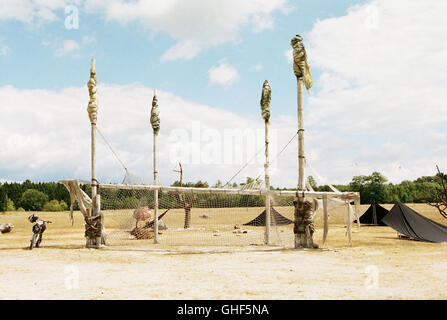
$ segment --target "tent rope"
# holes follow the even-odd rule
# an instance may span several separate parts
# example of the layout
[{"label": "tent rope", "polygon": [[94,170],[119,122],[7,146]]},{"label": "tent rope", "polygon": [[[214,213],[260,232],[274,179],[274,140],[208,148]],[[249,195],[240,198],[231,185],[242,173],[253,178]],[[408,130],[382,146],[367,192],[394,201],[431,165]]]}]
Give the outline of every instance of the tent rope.
[{"label": "tent rope", "polygon": [[96,130],[100,135],[103,140],[109,148],[117,160],[118,160],[125,171],[128,172],[128,170],[126,166],[124,165],[123,161],[119,158],[117,154],[110,144],[105,138],[104,136],[99,129],[97,125],[96,127]]},{"label": "tent rope", "polygon": [[[255,158],[264,150],[264,146],[262,146],[256,153],[253,157],[248,160],[239,170],[227,181],[223,187],[225,187],[237,176],[248,166],[251,161]],[[257,180],[256,178],[255,181]]]},{"label": "tent rope", "polygon": [[[289,141],[280,151],[273,159],[270,163],[271,164],[273,164],[279,157],[289,145],[295,138],[298,134],[298,132],[296,132],[292,138]],[[255,180],[259,179],[262,175],[264,173],[260,173]]]}]

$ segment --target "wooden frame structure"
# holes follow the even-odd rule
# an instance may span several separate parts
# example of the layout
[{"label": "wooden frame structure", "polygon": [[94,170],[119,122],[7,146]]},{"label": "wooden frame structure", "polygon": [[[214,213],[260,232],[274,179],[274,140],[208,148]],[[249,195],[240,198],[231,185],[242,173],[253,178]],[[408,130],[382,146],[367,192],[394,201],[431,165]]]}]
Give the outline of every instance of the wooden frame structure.
[{"label": "wooden frame structure", "polygon": [[[298,191],[292,191],[270,190],[269,175],[268,128],[270,116],[270,100],[271,90],[266,79],[264,83],[261,104],[262,113],[265,123],[265,188],[259,190],[224,188],[204,188],[159,186],[157,182],[157,155],[156,140],[160,127],[160,120],[158,110],[158,100],[154,91],[151,114],[151,123],[153,130],[153,166],[154,180],[153,185],[99,184],[96,178],[96,126],[98,107],[96,92],[97,81],[95,67],[95,58],[91,62],[90,78],[88,85],[90,98],[88,108],[87,108],[91,124],[91,168],[92,210],[86,210],[85,218],[86,224],[86,248],[99,248],[104,244],[104,219],[101,210],[100,197],[98,193],[98,187],[109,189],[125,189],[154,191],[155,201],[154,209],[155,213],[154,236],[154,243],[158,244],[158,192],[163,191],[183,193],[188,192],[198,194],[256,195],[265,197],[266,214],[265,243],[270,245],[270,226],[271,222],[270,209],[271,196],[293,196],[302,199],[306,198],[321,199],[323,203],[324,223],[323,243],[325,242],[328,232],[328,200],[334,198],[342,200],[349,204],[354,200],[355,206],[355,214],[358,220],[360,201],[360,195],[356,192],[314,192],[306,191],[304,187],[304,134],[302,92],[303,82],[302,78],[297,78],[298,86],[297,100],[298,114]],[[349,243],[352,244],[351,227],[351,211],[348,206],[348,227]],[[295,237],[295,247],[297,247],[297,241]]]}]

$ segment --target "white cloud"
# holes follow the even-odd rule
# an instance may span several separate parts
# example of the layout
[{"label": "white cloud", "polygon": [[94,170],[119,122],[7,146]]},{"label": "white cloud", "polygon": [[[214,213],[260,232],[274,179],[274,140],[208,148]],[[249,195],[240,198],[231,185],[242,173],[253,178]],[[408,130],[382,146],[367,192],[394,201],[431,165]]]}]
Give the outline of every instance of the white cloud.
[{"label": "white cloud", "polygon": [[0,56],[5,56],[9,53],[10,49],[7,45],[0,45]]},{"label": "white cloud", "polygon": [[291,12],[291,7],[286,0],[246,0],[242,1],[226,0],[192,0],[188,1],[178,0],[161,1],[155,0],[139,0],[131,2],[126,2],[119,0],[108,1],[100,0],[86,0],[85,5],[86,11],[92,13],[103,13],[108,21],[114,20],[124,23],[136,20],[140,21],[152,30],[165,32],[179,41],[163,55],[162,60],[185,59],[191,59],[206,47],[218,45],[231,41],[237,40],[240,29],[245,26],[251,27],[253,32],[260,32],[274,27],[274,20],[273,13],[278,11],[282,14],[287,14]]},{"label": "white cloud", "polygon": [[103,14],[108,21],[116,21],[123,23],[137,20],[153,31],[167,33],[178,42],[165,52],[161,58],[164,61],[179,59],[191,59],[199,54],[204,48],[238,40],[239,31],[244,27],[250,27],[255,34],[275,27],[274,13],[288,14],[294,10],[287,0],[246,0],[242,1],[226,0],[191,0],[187,1],[179,0],[139,0],[128,2],[120,0],[0,0],[0,21],[12,19],[27,23],[40,22],[50,22],[59,20],[58,13],[69,5],[82,6],[87,14]]},{"label": "white cloud", "polygon": [[209,80],[211,84],[230,85],[234,83],[239,79],[239,75],[237,70],[232,66],[223,61],[221,61],[219,65],[211,68],[208,72]]},{"label": "white cloud", "polygon": [[[6,119],[0,128],[0,179],[21,181],[29,178],[33,180],[82,179],[88,180],[90,172],[90,126],[86,110],[89,96],[86,87],[64,89],[59,91],[19,89],[10,86],[0,87],[0,119]],[[255,159],[234,181],[241,182],[248,176],[255,177],[263,172],[264,123],[260,117],[243,116],[229,111],[188,101],[164,91],[157,91],[160,106],[161,128],[159,138],[159,178],[161,183],[168,184],[179,178],[173,170],[179,161],[183,161],[186,181],[204,180],[214,184],[219,179],[225,182],[259,151]],[[446,138],[445,131],[409,141],[391,141],[379,147],[364,144],[365,139],[340,135],[336,132],[337,126],[320,127],[306,123],[306,140],[305,144],[307,160],[322,176],[332,183],[347,183],[353,175],[370,174],[374,168],[393,180],[409,179],[434,173],[434,163],[447,168],[447,148],[442,143]],[[101,84],[98,88],[99,112],[97,125],[130,171],[148,181],[152,181],[152,131],[149,123],[148,112],[153,90],[138,84],[124,85],[113,85]],[[296,132],[296,117],[280,115],[272,118],[270,151],[272,164],[271,173],[271,182],[273,186],[292,187],[296,186],[297,166],[296,138],[276,161],[276,155]],[[125,174],[118,161],[98,135],[98,177],[101,182],[120,182]],[[374,134],[370,133],[367,139],[374,139]],[[426,148],[420,148],[425,142]]]},{"label": "white cloud", "polygon": [[169,49],[162,55],[161,60],[162,61],[176,60],[179,59],[189,60],[197,56],[197,55],[201,50],[201,46],[198,42],[192,41],[188,41],[184,42],[180,42],[175,45]]},{"label": "white cloud", "polygon": [[48,40],[42,40],[41,43],[42,46],[47,47],[52,45],[52,42]]},{"label": "white cloud", "polygon": [[285,49],[284,54],[286,58],[288,63],[291,63],[293,60],[293,50],[291,49],[287,49],[289,50],[286,50]]},{"label": "white cloud", "polygon": [[252,65],[251,70],[256,71],[261,71],[263,69],[263,65],[262,64],[258,64],[253,66]]},{"label": "white cloud", "polygon": [[63,41],[62,47],[58,48],[54,53],[56,57],[61,57],[69,53],[75,52],[79,50],[80,48],[79,44],[76,41],[72,40],[67,40]]},{"label": "white cloud", "polygon": [[0,0],[0,20],[16,20],[27,23],[32,23],[36,21],[42,22],[43,21],[50,22],[58,20],[58,18],[55,12],[64,8],[68,5],[78,5],[81,0]]},{"label": "white cloud", "polygon": [[[0,128],[0,140],[2,144],[0,151],[0,179],[13,180],[51,180],[77,178],[89,180],[90,125],[87,114],[88,92],[86,87],[64,89],[60,91],[19,89],[10,86],[0,87],[0,119],[7,119]],[[238,115],[232,112],[184,100],[167,92],[157,91],[160,106],[161,128],[159,136],[159,178],[161,183],[171,183],[179,178],[173,169],[182,160],[187,181],[205,180],[211,183],[229,178],[264,145],[264,131],[262,119]],[[98,87],[99,112],[97,125],[130,171],[148,181],[152,181],[152,131],[149,123],[148,112],[153,90],[138,84],[126,85],[109,85],[103,84]],[[98,135],[98,177],[101,182],[120,182],[125,174],[121,166]],[[271,151],[274,155],[290,136],[294,134],[294,128],[281,121],[271,129]],[[257,176],[263,169],[263,152],[258,156],[235,181],[240,183],[247,176]],[[293,174],[285,175],[282,169],[276,176],[272,173],[272,184],[293,184]]]},{"label": "white cloud", "polygon": [[81,41],[83,45],[88,45],[92,44],[96,42],[96,38],[94,36],[90,36],[87,35],[83,36]]},{"label": "white cloud", "polygon": [[[365,5],[356,5],[349,10],[345,16],[318,21],[305,37],[311,70],[319,67],[323,76],[314,80],[319,90],[316,95],[308,99],[308,125],[331,129],[346,140],[340,152],[346,151],[360,167],[365,169],[361,174],[369,174],[373,169],[381,171],[393,181],[435,173],[435,163],[447,169],[447,160],[440,148],[447,139],[445,103],[447,99],[447,65],[444,60],[447,55],[447,44],[444,40],[447,36],[447,24],[443,13],[447,11],[447,3],[433,0],[424,2],[398,0],[394,1],[374,0]],[[347,175],[356,170],[341,170]],[[398,167],[407,168],[403,175]]]}]

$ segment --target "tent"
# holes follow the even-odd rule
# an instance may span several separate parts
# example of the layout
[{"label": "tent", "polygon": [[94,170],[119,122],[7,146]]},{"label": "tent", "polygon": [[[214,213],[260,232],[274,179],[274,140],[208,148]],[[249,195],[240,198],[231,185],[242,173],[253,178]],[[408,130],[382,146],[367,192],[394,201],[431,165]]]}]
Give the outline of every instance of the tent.
[{"label": "tent", "polygon": [[[283,216],[277,211],[272,207],[271,208],[271,225],[286,225],[294,223],[293,221]],[[264,210],[261,214],[251,221],[244,224],[246,226],[265,226],[266,224],[266,211]]]},{"label": "tent", "polygon": [[[389,211],[378,204],[374,201],[373,202],[363,215],[359,219],[361,224],[363,224],[385,226],[385,224],[380,220],[387,215]],[[358,221],[353,221],[356,222]]]},{"label": "tent", "polygon": [[429,219],[419,214],[414,210],[399,202],[396,202],[395,206],[390,211],[382,220],[382,222],[391,227],[400,233],[416,240],[431,242],[447,242],[447,227]]}]

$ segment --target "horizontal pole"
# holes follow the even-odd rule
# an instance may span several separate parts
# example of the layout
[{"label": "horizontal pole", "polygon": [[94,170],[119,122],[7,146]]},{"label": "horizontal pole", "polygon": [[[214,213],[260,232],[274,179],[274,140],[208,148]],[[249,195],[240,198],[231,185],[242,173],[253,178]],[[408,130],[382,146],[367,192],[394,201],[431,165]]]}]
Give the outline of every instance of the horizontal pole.
[{"label": "horizontal pole", "polygon": [[[100,184],[98,187],[106,189],[115,189],[138,190],[156,190],[170,192],[189,192],[199,194],[221,194],[252,195],[256,195],[260,196],[264,195],[285,196],[295,196],[297,191],[285,190],[274,190],[260,189],[260,190],[220,188],[207,188],[185,187],[176,187],[153,185],[137,185],[115,184]],[[360,195],[356,192],[321,192],[299,191],[299,195],[304,195],[305,197],[318,198],[322,199],[325,194],[329,198],[339,198],[345,200],[354,200]]]}]

